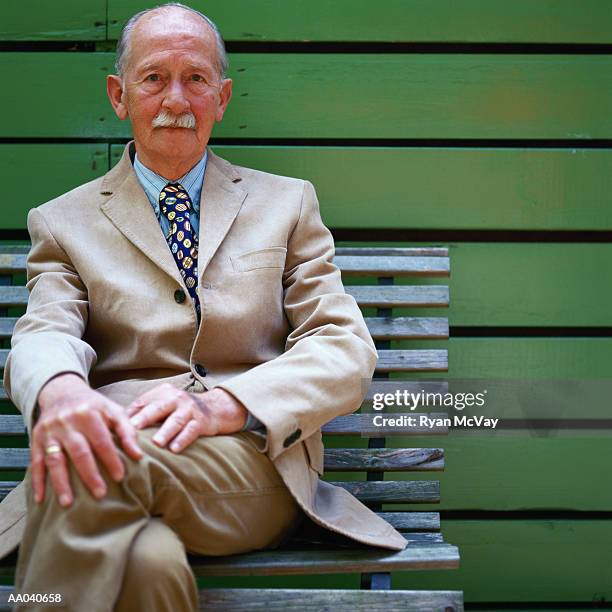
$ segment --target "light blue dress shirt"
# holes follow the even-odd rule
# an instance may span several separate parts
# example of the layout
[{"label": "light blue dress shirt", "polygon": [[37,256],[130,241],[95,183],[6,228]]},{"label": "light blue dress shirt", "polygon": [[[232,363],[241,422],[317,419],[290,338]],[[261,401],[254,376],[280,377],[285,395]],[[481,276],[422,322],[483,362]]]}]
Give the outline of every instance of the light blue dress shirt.
[{"label": "light blue dress shirt", "polygon": [[[161,191],[170,181],[143,165],[136,154],[133,165],[135,173],[153,208],[165,238],[169,237],[170,227],[169,220],[160,212],[159,197]],[[192,202],[192,211],[190,215],[190,220],[194,233],[198,235],[199,229],[200,200],[205,176],[207,157],[207,150],[204,155],[194,167],[176,181],[172,182],[181,184],[186,190]],[[258,429],[265,431],[265,425],[255,417],[248,410],[247,421],[242,431]]]}]

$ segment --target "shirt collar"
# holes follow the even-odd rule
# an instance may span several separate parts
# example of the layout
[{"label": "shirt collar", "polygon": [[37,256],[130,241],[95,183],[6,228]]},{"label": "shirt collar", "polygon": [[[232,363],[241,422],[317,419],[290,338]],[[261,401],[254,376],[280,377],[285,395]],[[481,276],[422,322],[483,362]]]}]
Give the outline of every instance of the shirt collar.
[{"label": "shirt collar", "polygon": [[[156,215],[159,219],[160,214],[159,205],[159,195],[161,191],[170,181],[143,165],[140,161],[136,152],[133,167],[138,179],[154,209]],[[206,168],[207,158],[207,148],[204,154],[197,164],[175,182],[180,183],[186,190],[191,200],[194,212],[199,215],[200,204],[200,200]]]}]

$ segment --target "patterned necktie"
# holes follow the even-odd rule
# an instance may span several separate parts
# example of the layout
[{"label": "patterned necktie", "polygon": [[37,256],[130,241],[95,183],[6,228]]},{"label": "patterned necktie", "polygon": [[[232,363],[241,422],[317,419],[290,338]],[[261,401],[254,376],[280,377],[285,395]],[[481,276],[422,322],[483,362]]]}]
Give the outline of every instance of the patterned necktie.
[{"label": "patterned necktie", "polygon": [[170,233],[166,240],[190,295],[194,302],[199,322],[201,313],[199,299],[196,292],[197,280],[198,236],[192,230],[190,219],[192,203],[186,190],[180,183],[168,183],[162,190],[159,197],[160,209],[162,213],[170,222]]}]

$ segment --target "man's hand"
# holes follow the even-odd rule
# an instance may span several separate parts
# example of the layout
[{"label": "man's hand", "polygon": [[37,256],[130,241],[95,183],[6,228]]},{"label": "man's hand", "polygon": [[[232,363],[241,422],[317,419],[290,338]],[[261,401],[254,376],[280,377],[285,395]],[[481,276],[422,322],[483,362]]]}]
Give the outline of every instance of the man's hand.
[{"label": "man's hand", "polygon": [[[49,469],[52,485],[62,506],[68,506],[72,503],[73,495],[69,479],[67,456],[71,459],[79,476],[95,497],[102,498],[106,493],[106,484],[99,471],[92,450],[96,453],[114,480],[118,482],[124,478],[124,467],[110,432],[115,429],[127,454],[137,461],[144,455],[137,443],[138,432],[131,424],[123,408],[89,387],[83,379],[74,374],[64,374],[51,379],[42,389],[38,397],[40,416],[32,430],[31,461],[31,475],[35,501],[39,504],[44,499],[45,487],[45,470]],[[46,453],[47,448],[59,445],[61,452]]]},{"label": "man's hand", "polygon": [[193,394],[177,388],[169,383],[164,383],[143,394],[127,407],[127,413],[133,425],[140,429],[165,419],[163,424],[153,437],[153,441],[162,448],[171,441],[169,449],[178,454],[201,436],[212,436],[237,432],[245,425],[247,416],[247,409],[230,394],[220,388],[203,393]]}]

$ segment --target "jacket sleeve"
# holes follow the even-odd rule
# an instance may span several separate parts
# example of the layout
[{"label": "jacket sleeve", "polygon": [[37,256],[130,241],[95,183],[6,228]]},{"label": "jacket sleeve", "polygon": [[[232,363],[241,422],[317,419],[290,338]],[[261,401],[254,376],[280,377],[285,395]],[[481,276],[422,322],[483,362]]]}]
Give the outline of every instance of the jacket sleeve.
[{"label": "jacket sleeve", "polygon": [[286,340],[284,353],[218,385],[232,394],[267,428],[266,445],[262,450],[273,460],[292,444],[307,438],[336,416],[350,413],[358,409],[374,372],[377,356],[374,344],[355,300],[344,291],[339,270],[332,262],[334,251],[333,237],[321,220],[318,201],[312,184],[305,180],[299,218],[288,241],[286,263],[283,277],[284,287],[284,309],[292,330]]},{"label": "jacket sleeve", "polygon": [[89,372],[97,357],[92,347],[82,340],[88,320],[88,301],[87,291],[67,255],[55,240],[39,210],[33,209],[28,213],[27,223],[32,245],[27,260],[27,286],[29,297],[26,313],[16,323],[4,372],[4,387],[9,397],[22,413],[30,436],[36,419],[35,410],[40,389],[52,378],[63,373],[75,373],[87,381]]}]

